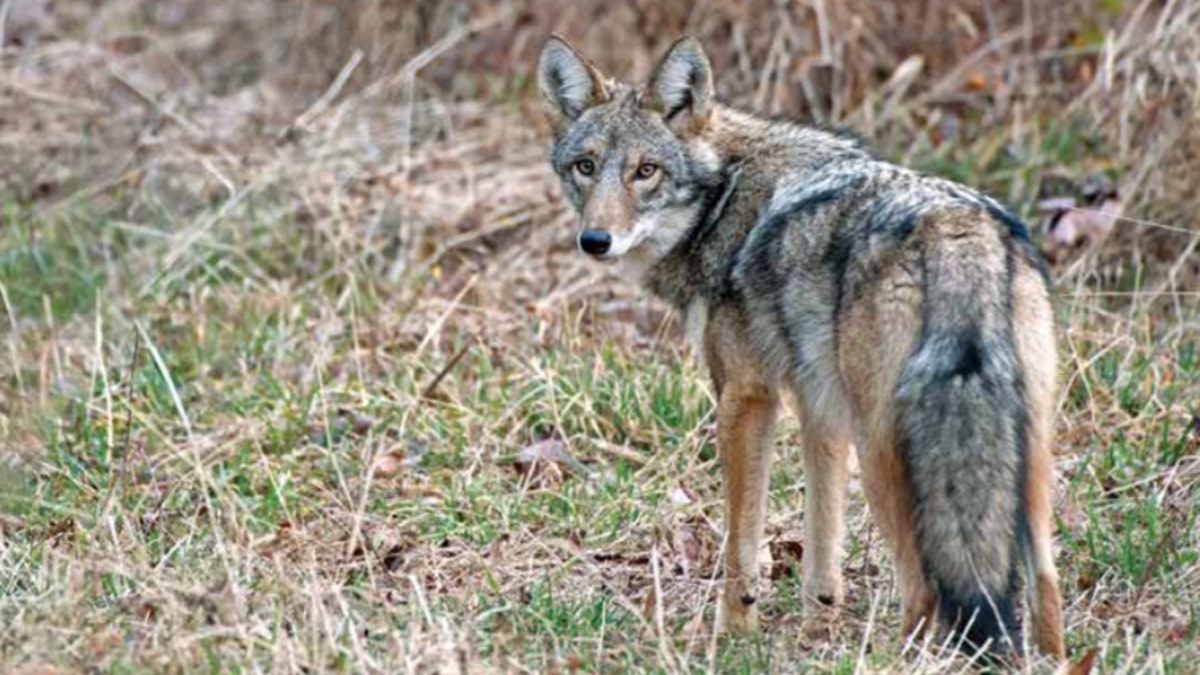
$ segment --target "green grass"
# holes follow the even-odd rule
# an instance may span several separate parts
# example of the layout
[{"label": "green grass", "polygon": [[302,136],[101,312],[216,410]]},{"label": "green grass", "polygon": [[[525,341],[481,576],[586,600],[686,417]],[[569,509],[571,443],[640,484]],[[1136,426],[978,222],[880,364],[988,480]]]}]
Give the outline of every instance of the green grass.
[{"label": "green grass", "polygon": [[[73,216],[43,222],[27,214],[5,233],[1,277],[21,327],[6,334],[4,430],[19,460],[5,471],[0,620],[12,628],[0,640],[0,658],[11,665],[43,663],[125,672],[305,668],[338,672],[401,668],[401,655],[454,659],[461,648],[483,663],[617,673],[632,670],[752,673],[806,669],[832,673],[944,668],[929,657],[901,656],[890,563],[854,489],[845,567],[850,601],[832,640],[808,635],[794,564],[762,602],[766,629],[755,639],[711,641],[722,509],[708,389],[669,328],[663,340],[635,341],[593,307],[576,305],[559,315],[560,339],[538,342],[534,319],[505,336],[479,339],[453,320],[428,341],[429,321],[388,314],[402,288],[341,277],[281,298],[237,275],[199,274],[149,292],[138,282],[155,268],[141,257],[145,245]],[[1064,464],[1058,532],[1071,647],[1077,654],[1095,648],[1106,670],[1149,662],[1166,672],[1186,672],[1196,654],[1200,507],[1195,413],[1200,381],[1195,334],[1097,324],[1079,307],[1068,307],[1060,449]],[[790,423],[781,432],[771,490],[771,533],[796,532],[804,506],[796,434]],[[250,224],[251,248],[185,261],[190,270],[223,269],[246,257],[298,289],[305,275],[292,251]],[[569,459],[530,476],[513,468],[523,449],[550,438]],[[463,346],[467,351],[427,400],[420,394]],[[655,597],[663,609],[665,636],[654,629]],[[213,234],[233,237],[237,223]]]},{"label": "green grass", "polygon": [[0,281],[7,297],[6,310],[17,319],[60,320],[91,310],[96,302],[96,289],[103,286],[104,270],[93,265],[89,259],[97,253],[95,242],[82,238],[79,227],[66,230],[48,228],[27,216],[15,206],[10,206],[3,215],[6,225],[0,235]]}]

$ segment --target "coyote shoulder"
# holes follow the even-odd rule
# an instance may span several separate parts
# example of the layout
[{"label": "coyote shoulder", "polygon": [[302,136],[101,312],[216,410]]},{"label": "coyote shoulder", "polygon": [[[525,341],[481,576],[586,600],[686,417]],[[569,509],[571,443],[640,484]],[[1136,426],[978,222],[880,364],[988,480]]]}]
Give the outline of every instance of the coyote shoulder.
[{"label": "coyote shoulder", "polygon": [[763,527],[773,425],[784,394],[795,400],[803,431],[806,542],[802,588],[809,604],[837,606],[844,600],[840,564],[848,452],[856,448],[871,513],[892,548],[906,634],[938,621],[973,647],[1001,652],[1020,645],[1016,600],[1022,577],[1030,593],[1035,641],[1047,655],[1064,657],[1061,605],[1052,551],[1052,422],[1056,364],[1053,318],[1044,266],[1021,222],[990,198],[963,186],[879,160],[854,138],[790,122],[767,120],[716,103],[709,61],[698,42],[687,37],[674,44],[643,88],[611,81],[556,35],[542,50],[537,77],[555,135],[550,160],[580,218],[578,248],[601,262],[611,263],[683,312],[711,374],[718,403],[718,442],[725,485],[727,545],[723,601],[726,627],[741,632],[755,627],[759,580],[756,556]]}]

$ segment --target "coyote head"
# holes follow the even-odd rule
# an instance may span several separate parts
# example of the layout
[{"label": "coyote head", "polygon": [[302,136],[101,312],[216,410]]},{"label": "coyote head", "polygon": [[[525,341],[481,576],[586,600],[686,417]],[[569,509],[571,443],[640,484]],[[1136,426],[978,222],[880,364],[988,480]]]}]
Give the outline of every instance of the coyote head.
[{"label": "coyote head", "polygon": [[698,41],[687,37],[675,43],[654,71],[648,83],[639,89],[607,79],[563,39],[555,35],[544,45],[538,64],[538,82],[555,135],[550,161],[562,181],[566,195],[580,216],[577,240],[579,250],[600,260],[629,260],[643,270],[667,254],[703,216],[705,197],[720,180],[718,155],[704,139],[713,111],[713,85],[709,61]]}]

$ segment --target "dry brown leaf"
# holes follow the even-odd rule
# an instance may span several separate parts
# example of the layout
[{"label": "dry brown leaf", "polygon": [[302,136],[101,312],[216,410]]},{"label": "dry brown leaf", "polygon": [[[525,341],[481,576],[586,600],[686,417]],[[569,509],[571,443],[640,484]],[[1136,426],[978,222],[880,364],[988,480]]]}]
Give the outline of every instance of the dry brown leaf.
[{"label": "dry brown leaf", "polygon": [[404,469],[409,468],[409,461],[406,455],[398,451],[389,451],[375,456],[371,465],[374,475],[378,477],[389,477],[396,474]]},{"label": "dry brown leaf", "polygon": [[1097,247],[1108,239],[1124,210],[1124,205],[1113,182],[1102,173],[1095,173],[1078,182],[1062,176],[1050,175],[1043,178],[1042,191],[1052,190],[1057,191],[1067,190],[1069,194],[1057,194],[1038,201],[1038,209],[1049,215],[1044,225],[1045,235],[1042,247],[1044,254],[1051,263],[1060,263],[1072,258],[1079,252]]},{"label": "dry brown leaf", "polygon": [[399,495],[408,498],[418,498],[427,499],[435,502],[439,502],[445,499],[445,494],[438,488],[433,486],[422,484],[408,484],[400,486]]},{"label": "dry brown leaf", "polygon": [[1097,651],[1093,648],[1086,653],[1078,662],[1066,662],[1057,670],[1057,675],[1088,675],[1091,671],[1097,656]]},{"label": "dry brown leaf", "polygon": [[278,527],[275,533],[274,533],[258,544],[258,552],[262,555],[269,557],[274,555],[290,542],[292,541],[292,526],[290,522],[284,521]]},{"label": "dry brown leaf", "polygon": [[75,527],[74,519],[68,517],[52,522],[49,527],[46,534],[46,539],[55,539],[60,536],[74,531]]},{"label": "dry brown leaf", "polygon": [[701,543],[694,529],[690,523],[686,522],[674,530],[673,543],[677,558],[675,572],[685,577],[691,577],[701,554]]},{"label": "dry brown leaf", "polygon": [[768,549],[771,555],[773,563],[770,569],[770,576],[772,580],[777,580],[792,573],[793,568],[799,567],[802,562],[804,551],[803,535],[797,531],[783,531],[771,538],[768,544]]},{"label": "dry brown leaf", "polygon": [[707,625],[703,611],[697,611],[684,627],[683,631],[683,635],[690,639],[694,637],[704,637],[708,636]]},{"label": "dry brown leaf", "polygon": [[569,475],[588,475],[587,469],[577,460],[568,453],[565,443],[556,439],[547,439],[521,449],[513,461],[513,469],[534,487],[545,488],[557,486]]},{"label": "dry brown leaf", "polygon": [[658,597],[654,586],[650,586],[642,603],[642,614],[648,626],[649,631],[654,632],[656,624],[656,611],[658,603]]},{"label": "dry brown leaf", "polygon": [[334,445],[346,438],[356,438],[365,436],[376,424],[376,419],[366,414],[349,409],[341,408],[332,414],[326,419],[322,418],[311,421],[308,426],[309,439],[315,444],[327,447]]},{"label": "dry brown leaf", "polygon": [[681,484],[672,488],[668,493],[668,497],[672,505],[676,507],[681,507],[693,503],[693,498],[688,490]]}]

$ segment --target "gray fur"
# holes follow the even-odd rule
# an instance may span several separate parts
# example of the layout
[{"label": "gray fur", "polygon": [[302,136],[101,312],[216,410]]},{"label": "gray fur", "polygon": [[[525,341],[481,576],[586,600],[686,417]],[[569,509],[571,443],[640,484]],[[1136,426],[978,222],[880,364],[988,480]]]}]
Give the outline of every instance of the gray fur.
[{"label": "gray fur", "polygon": [[588,108],[607,101],[608,93],[598,71],[577,53],[562,39],[554,37],[546,44],[539,58],[538,75],[539,88],[547,102],[549,111],[557,126],[576,119]]},{"label": "gray fur", "polygon": [[710,109],[713,87],[711,66],[700,44],[693,38],[685,37],[675,43],[654,73],[647,88],[646,108],[660,112],[667,124],[676,132],[685,131],[692,119],[706,116]]}]

